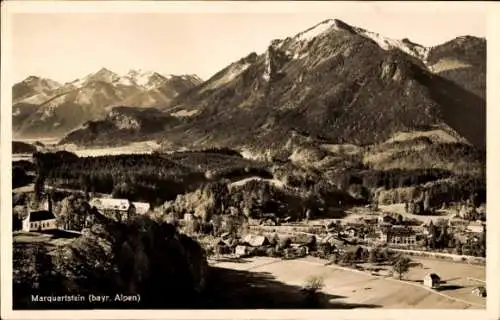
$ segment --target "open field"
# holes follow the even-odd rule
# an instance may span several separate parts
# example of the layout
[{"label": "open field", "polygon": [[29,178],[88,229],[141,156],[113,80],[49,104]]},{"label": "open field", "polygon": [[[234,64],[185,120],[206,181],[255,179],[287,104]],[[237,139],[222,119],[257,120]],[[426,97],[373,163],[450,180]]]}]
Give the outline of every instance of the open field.
[{"label": "open field", "polygon": [[[393,280],[335,266],[325,266],[325,261],[310,257],[293,260],[282,260],[264,257],[243,259],[239,261],[227,260],[213,263],[216,267],[243,272],[251,271],[254,276],[261,274],[271,279],[276,287],[280,283],[291,288],[302,287],[310,276],[319,276],[323,278],[325,286],[322,291],[327,301],[326,308],[417,308],[428,309],[432,308],[449,309],[475,309],[485,305],[485,299],[472,296],[470,292],[471,288],[444,291],[440,293],[421,287],[419,283]],[[484,267],[480,267],[439,261],[432,261],[422,260],[425,269],[412,269],[407,278],[421,280],[424,274],[430,272],[438,272],[444,281],[448,281],[447,285],[454,285],[459,286],[465,281],[467,276],[480,278],[484,279]]]},{"label": "open field", "polygon": [[485,284],[478,281],[471,280],[472,278],[485,281],[486,279],[485,270],[485,266],[461,263],[454,263],[445,261],[415,257],[412,257],[412,260],[423,264],[424,268],[412,268],[406,277],[410,281],[421,282],[426,273],[432,272],[437,273],[445,283],[443,284],[440,292],[447,295],[460,299],[466,300],[475,303],[485,305],[486,299],[472,295],[471,292],[474,288]]},{"label": "open field", "polygon": [[335,220],[339,220],[345,222],[358,222],[365,218],[377,218],[380,214],[385,213],[401,214],[404,219],[415,219],[423,222],[424,223],[429,223],[432,219],[433,223],[440,219],[450,219],[454,212],[448,211],[438,211],[439,214],[433,215],[416,215],[404,212],[404,204],[400,203],[401,204],[383,205],[379,205],[379,211],[375,211],[371,209],[363,207],[355,207],[347,209],[345,212],[348,215],[342,219],[323,219],[319,218],[312,220],[316,223],[323,224],[328,223]]},{"label": "open field", "polygon": [[123,146],[112,147],[92,148],[79,148],[73,145],[67,145],[61,146],[61,149],[71,152],[75,153],[78,157],[99,156],[111,155],[132,154],[148,154],[156,150],[159,146],[156,142],[152,141],[145,141],[143,142],[139,142],[131,143],[127,145]]},{"label": "open field", "polygon": [[[73,145],[66,144],[66,145],[50,147],[49,150],[52,151],[65,150],[74,153],[80,157],[95,156],[130,154],[149,154],[155,150],[160,146],[154,141],[145,141],[141,142],[135,142],[124,146],[110,147],[98,147],[94,148],[80,147]],[[27,154],[13,154],[13,160],[27,160],[31,159],[31,155]],[[38,140],[46,145],[58,143],[58,141],[53,139],[49,140],[43,140]],[[33,143],[37,140],[31,139],[18,140],[27,143]]]}]

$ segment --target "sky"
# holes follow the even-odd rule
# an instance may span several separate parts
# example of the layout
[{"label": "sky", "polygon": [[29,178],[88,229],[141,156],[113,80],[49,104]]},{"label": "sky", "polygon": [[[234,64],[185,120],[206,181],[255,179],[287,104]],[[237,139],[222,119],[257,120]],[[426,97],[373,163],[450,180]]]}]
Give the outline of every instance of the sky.
[{"label": "sky", "polygon": [[205,80],[232,62],[236,61],[252,52],[263,53],[271,40],[291,36],[329,18],[335,18],[356,26],[396,39],[408,38],[413,41],[428,46],[439,44],[461,35],[486,36],[486,19],[482,10],[453,10],[451,5],[447,11],[441,10],[384,10],[377,6],[354,9],[331,5],[319,7],[304,2],[285,12],[274,12],[192,13],[135,13],[131,12],[113,13],[80,13],[76,11],[69,13],[16,13],[11,15],[12,73],[15,82],[21,81],[32,74],[65,83],[82,77],[105,67],[122,75],[131,69],[151,70],[167,74],[196,74]]}]

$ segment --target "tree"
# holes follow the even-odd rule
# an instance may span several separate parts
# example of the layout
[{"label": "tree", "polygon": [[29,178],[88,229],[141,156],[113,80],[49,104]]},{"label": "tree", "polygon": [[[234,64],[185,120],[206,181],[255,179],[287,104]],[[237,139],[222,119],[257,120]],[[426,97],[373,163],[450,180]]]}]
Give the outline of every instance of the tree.
[{"label": "tree", "polygon": [[214,215],[213,217],[212,215],[211,223],[213,227],[213,235],[215,236],[219,235],[220,232],[222,228],[222,217],[219,215]]},{"label": "tree", "polygon": [[41,173],[39,173],[36,178],[35,181],[34,188],[35,198],[37,202],[40,202],[42,200],[44,191],[45,178],[43,174]]},{"label": "tree", "polygon": [[403,225],[403,216],[400,214],[398,214],[397,217],[397,224],[401,225],[402,223]]},{"label": "tree", "polygon": [[401,280],[403,276],[404,275],[409,272],[411,259],[408,259],[410,258],[404,256],[400,256],[394,261],[393,266],[393,271],[398,274],[398,275],[399,280]]},{"label": "tree", "polygon": [[427,192],[426,190],[424,194],[423,209],[424,213],[426,213],[430,211],[430,198],[428,190]]},{"label": "tree", "polygon": [[315,236],[313,235],[309,235],[307,241],[307,246],[309,250],[309,252],[316,251],[317,247],[317,241]]},{"label": "tree", "polygon": [[377,248],[373,248],[373,249],[369,251],[369,255],[368,260],[370,263],[376,263],[378,260],[379,253],[379,249]]},{"label": "tree", "polygon": [[311,209],[308,208],[306,211],[305,216],[305,221],[308,222],[311,217]]},{"label": "tree", "polygon": [[324,283],[323,279],[317,276],[313,276],[307,279],[303,289],[301,290],[304,292],[305,296],[305,303],[307,308],[318,308],[320,304],[319,295],[319,291],[324,287]]}]

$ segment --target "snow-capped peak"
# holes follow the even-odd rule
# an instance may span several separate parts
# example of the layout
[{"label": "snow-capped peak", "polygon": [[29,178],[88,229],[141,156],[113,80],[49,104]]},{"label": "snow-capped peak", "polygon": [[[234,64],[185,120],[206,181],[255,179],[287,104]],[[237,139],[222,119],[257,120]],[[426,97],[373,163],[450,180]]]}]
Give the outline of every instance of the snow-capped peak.
[{"label": "snow-capped peak", "polygon": [[162,75],[157,72],[151,71],[145,71],[141,69],[131,69],[125,75],[121,76],[118,82],[123,85],[133,85],[140,86],[146,89],[152,89],[161,85],[168,78]]},{"label": "snow-capped peak", "polygon": [[[407,38],[400,40],[393,39],[385,37],[377,33],[360,28],[352,26],[338,19],[327,19],[304,31],[299,33],[290,40],[274,40],[270,43],[272,47],[278,47],[289,41],[301,43],[305,41],[308,42],[320,36],[329,32],[342,30],[357,34],[373,41],[379,45],[384,50],[398,49],[421,60],[426,63],[430,48],[428,48],[412,42]],[[297,46],[292,44],[292,48]]]},{"label": "snow-capped peak", "polygon": [[[101,68],[100,70],[96,72],[89,75],[83,79],[82,80],[83,83],[87,83],[96,81],[100,81],[110,83],[112,83],[116,81],[120,78],[119,75],[113,72],[106,68]],[[80,83],[80,81],[77,82]]]},{"label": "snow-capped peak", "polygon": [[328,20],[323,21],[316,25],[298,34],[294,37],[294,39],[299,40],[303,40],[307,41],[311,40],[324,33],[328,31],[334,30],[338,30],[338,28],[336,20],[332,19],[328,19]]},{"label": "snow-capped peak", "polygon": [[61,84],[53,80],[44,78],[41,78],[37,76],[30,76],[28,77],[22,81],[22,83],[31,87],[34,89],[39,91],[54,90],[62,86],[61,85]]},{"label": "snow-capped peak", "polygon": [[385,50],[398,49],[404,52],[421,60],[426,63],[430,49],[412,42],[407,38],[400,40],[393,39],[382,36],[378,33],[372,32],[359,28],[354,28],[355,31],[360,35],[370,39],[377,43],[381,48]]}]

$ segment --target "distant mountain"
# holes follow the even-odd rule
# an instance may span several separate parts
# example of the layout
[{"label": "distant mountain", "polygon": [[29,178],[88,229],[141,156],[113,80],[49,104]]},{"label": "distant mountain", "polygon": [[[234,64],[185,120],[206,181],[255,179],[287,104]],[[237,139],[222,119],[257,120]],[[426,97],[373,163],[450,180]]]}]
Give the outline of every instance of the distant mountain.
[{"label": "distant mountain", "polygon": [[[463,62],[472,57],[486,65],[481,55],[475,54],[476,46],[458,41],[431,48],[426,48],[407,39],[395,40],[348,24],[339,20],[329,19],[292,37],[273,40],[264,54],[252,53],[226,67],[206,81],[178,95],[162,110],[167,114],[182,120],[164,127],[162,140],[166,146],[229,147],[266,152],[270,150],[292,152],[296,141],[320,144],[347,144],[365,146],[383,143],[402,133],[437,131],[460,142],[464,141],[480,149],[485,148],[485,102],[483,96],[476,92],[484,79],[472,85],[464,83],[459,76],[454,76],[437,67],[443,59],[457,59]],[[475,77],[482,78],[480,71]]]},{"label": "distant mountain", "polygon": [[13,129],[15,137],[36,137],[61,136],[77,128],[87,121],[103,118],[108,112],[110,107],[121,105],[131,105],[141,107],[150,107],[166,105],[179,94],[194,87],[201,83],[201,79],[194,75],[162,75],[156,72],[143,72],[139,70],[132,70],[126,74],[121,76],[103,67],[97,72],[63,85],[51,80],[34,77],[29,77],[23,81],[14,85],[13,90]]},{"label": "distant mountain", "polygon": [[454,39],[445,43],[432,48],[429,54],[428,61],[430,70],[443,77],[451,80],[484,99],[486,94],[486,39],[469,36],[463,36]]},{"label": "distant mountain", "polygon": [[163,133],[170,126],[178,125],[180,120],[177,118],[164,113],[155,108],[145,108],[118,106],[111,109],[102,120],[92,121],[87,122],[79,129],[73,131],[60,141],[60,144],[72,143],[83,146],[89,145],[112,146],[116,146],[123,143],[149,138],[153,135]]}]

